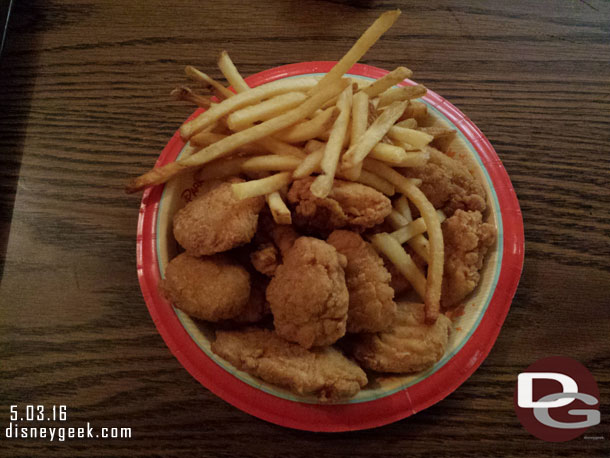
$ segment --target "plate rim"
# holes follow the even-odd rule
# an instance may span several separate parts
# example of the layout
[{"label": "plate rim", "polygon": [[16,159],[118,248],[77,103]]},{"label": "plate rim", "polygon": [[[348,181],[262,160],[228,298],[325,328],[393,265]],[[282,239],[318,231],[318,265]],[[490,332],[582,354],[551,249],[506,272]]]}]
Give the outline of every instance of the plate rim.
[{"label": "plate rim", "polygon": [[[517,198],[507,173],[495,151],[487,139],[471,120],[449,102],[429,89],[423,98],[446,116],[472,144],[490,178],[497,196],[504,233],[502,256],[498,281],[489,304],[476,329],[460,350],[436,372],[414,385],[385,397],[353,404],[308,404],[281,398],[252,387],[218,365],[201,350],[182,325],[172,307],[158,294],[157,285],[160,275],[157,263],[156,242],[157,213],[164,184],[145,190],[139,212],[136,243],[137,273],[143,296],[154,323],[169,349],[189,373],[204,386],[222,399],[243,411],[267,421],[283,426],[301,430],[334,432],[367,429],[384,425],[407,417],[440,401],[457,389],[479,367],[495,343],[516,291],[523,267],[524,251],[523,221]],[[275,80],[310,73],[327,73],[336,61],[313,61],[285,65],[268,69],[248,77],[246,81],[254,86]],[[155,168],[174,160],[184,144],[177,130],[158,157]],[[376,78],[384,76],[388,71],[364,64],[356,64],[347,72],[355,75]],[[204,110],[198,109],[187,119],[192,119]],[[406,79],[401,85],[416,83]]]}]

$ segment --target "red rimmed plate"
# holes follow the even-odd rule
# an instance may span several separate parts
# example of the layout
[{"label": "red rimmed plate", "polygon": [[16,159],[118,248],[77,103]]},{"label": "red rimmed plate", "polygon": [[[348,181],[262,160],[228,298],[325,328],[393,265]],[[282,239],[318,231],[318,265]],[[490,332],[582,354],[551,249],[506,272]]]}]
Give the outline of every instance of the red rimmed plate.
[{"label": "red rimmed plate", "polygon": [[[485,262],[481,283],[467,302],[463,313],[454,322],[450,344],[445,356],[431,369],[413,376],[379,378],[374,387],[365,389],[355,398],[339,404],[319,404],[314,399],[298,397],[237,370],[209,350],[211,330],[175,309],[158,294],[157,285],[163,274],[164,268],[176,249],[171,233],[171,215],[197,191],[197,185],[187,177],[164,186],[156,186],[145,191],[140,209],[137,239],[137,260],[138,276],[145,301],[156,326],[170,349],[184,367],[201,383],[218,396],[240,409],[262,419],[287,427],[313,431],[341,431],[371,428],[397,421],[424,409],[446,397],[465,381],[485,359],[497,337],[517,287],[523,265],[524,243],[522,218],[517,199],[508,176],[492,146],[477,127],[454,106],[434,92],[429,91],[423,99],[437,124],[448,125],[458,130],[457,153],[484,184],[488,192],[488,220],[496,225],[498,233],[497,242]],[[283,66],[261,72],[246,79],[249,85],[254,86],[282,78],[321,74],[330,70],[335,62],[307,62]],[[159,157],[156,167],[171,162],[179,156],[184,144],[176,132]],[[348,72],[355,77],[375,79],[385,75],[387,71],[358,63]],[[402,85],[416,84],[407,79]]]}]

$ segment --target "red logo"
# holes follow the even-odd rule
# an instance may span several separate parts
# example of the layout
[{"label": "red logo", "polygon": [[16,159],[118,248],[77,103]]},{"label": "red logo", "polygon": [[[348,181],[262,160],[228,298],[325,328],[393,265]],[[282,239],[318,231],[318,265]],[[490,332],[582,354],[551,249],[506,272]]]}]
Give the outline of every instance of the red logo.
[{"label": "red logo", "polygon": [[564,442],[580,436],[590,427],[600,423],[599,400],[599,390],[592,374],[578,361],[565,357],[550,357],[539,360],[518,375],[514,396],[516,414],[525,429],[538,438],[550,442]]}]

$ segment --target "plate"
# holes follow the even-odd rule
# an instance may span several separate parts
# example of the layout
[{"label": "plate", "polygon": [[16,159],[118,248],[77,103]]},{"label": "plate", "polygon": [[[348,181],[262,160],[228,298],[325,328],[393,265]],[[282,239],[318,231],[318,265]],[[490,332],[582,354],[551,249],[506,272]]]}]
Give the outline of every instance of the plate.
[{"label": "plate", "polygon": [[[179,361],[200,383],[218,396],[241,410],[267,421],[287,427],[312,431],[343,431],[373,428],[405,418],[438,402],[454,391],[478,368],[493,346],[509,309],[522,271],[524,251],[523,222],[517,198],[508,176],[494,149],[479,129],[458,109],[430,89],[422,100],[427,104],[435,124],[450,126],[458,131],[458,137],[451,147],[486,187],[488,195],[488,221],[497,226],[497,240],[487,256],[481,274],[481,281],[454,321],[449,346],[443,358],[429,370],[409,376],[377,377],[353,399],[333,404],[320,404],[314,398],[300,397],[236,369],[210,350],[210,338],[214,338],[212,328],[202,322],[192,319],[172,306],[158,294],[157,287],[167,263],[176,253],[177,247],[171,232],[171,220],[174,213],[197,195],[199,185],[190,174],[185,175],[166,184],[147,189],[142,197],[137,232],[137,270],[143,295],[152,318],[167,345]],[[278,67],[250,76],[246,80],[251,87],[282,78],[322,74],[328,72],[336,62],[306,62]],[[155,166],[162,166],[177,159],[185,145],[177,131],[162,152]],[[369,65],[357,64],[348,72],[353,78],[378,79],[389,72]],[[414,85],[414,81],[406,80],[400,85]],[[189,119],[198,115],[203,110],[197,110]]]}]

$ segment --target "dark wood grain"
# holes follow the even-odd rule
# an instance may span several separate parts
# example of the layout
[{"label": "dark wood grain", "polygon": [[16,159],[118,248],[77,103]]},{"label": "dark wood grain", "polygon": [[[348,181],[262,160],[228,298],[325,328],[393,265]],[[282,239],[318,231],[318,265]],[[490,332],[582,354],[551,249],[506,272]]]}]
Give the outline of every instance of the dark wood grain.
[{"label": "dark wood grain", "polygon": [[[610,306],[610,3],[603,1],[357,1],[170,2],[41,1],[17,1],[0,70],[0,229],[0,265],[3,270],[0,288],[0,428],[7,426],[10,404],[68,404],[70,425],[132,426],[134,437],[129,440],[47,442],[43,440],[1,440],[0,456],[165,456],[329,457],[467,456],[608,456],[610,449]],[[193,108],[168,99],[169,90],[183,81],[182,66],[193,63],[220,77],[214,63],[218,52],[226,47],[245,75],[290,62],[337,59],[380,11],[399,6],[404,16],[362,62],[389,69],[404,63],[415,71],[416,79],[447,98],[465,112],[491,140],[512,179],[524,216],[526,244],[525,268],[519,289],[498,342],[479,370],[450,397],[413,417],[375,430],[333,435],[298,432],[268,424],[231,407],[199,385],[171,355],[152,323],[140,293],[135,270],[135,237],[139,197],[123,195],[123,182],[149,168],[170,136]],[[527,434],[514,415],[512,398],[517,373],[539,358],[553,355],[573,356],[585,364],[597,378],[602,398],[602,424],[588,431],[603,440],[578,439],[560,444],[545,443]]]}]

